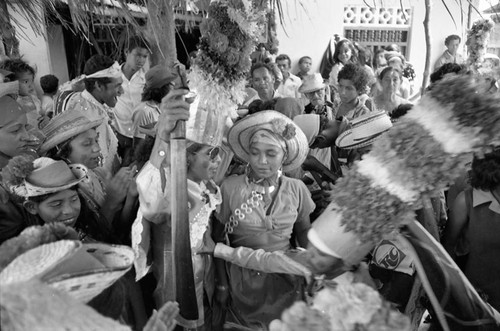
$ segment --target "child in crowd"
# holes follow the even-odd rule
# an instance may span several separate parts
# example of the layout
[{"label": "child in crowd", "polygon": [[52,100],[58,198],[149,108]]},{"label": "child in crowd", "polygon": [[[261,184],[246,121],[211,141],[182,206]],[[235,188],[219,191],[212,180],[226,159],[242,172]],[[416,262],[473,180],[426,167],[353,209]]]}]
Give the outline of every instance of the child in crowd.
[{"label": "child in crowd", "polygon": [[338,74],[338,86],[341,102],[336,112],[336,117],[345,117],[349,120],[356,118],[369,112],[370,111],[360,99],[360,96],[365,93],[366,88],[368,81],[368,76],[363,67],[352,63],[347,63]]},{"label": "child in crowd", "polygon": [[57,77],[53,75],[49,74],[41,77],[40,80],[40,85],[44,93],[41,99],[41,116],[47,116],[50,118],[52,118],[54,111],[54,98],[58,91],[59,81]]},{"label": "child in crowd", "polygon": [[338,90],[338,75],[341,69],[348,63],[357,63],[357,52],[352,42],[347,39],[343,39],[336,44],[335,51],[333,56],[334,64],[330,73],[329,80],[329,85],[334,87]]},{"label": "child in crowd", "polygon": [[299,68],[299,72],[295,75],[302,79],[303,79],[311,74],[309,72],[310,70],[312,65],[312,61],[311,57],[307,56],[304,56],[300,58],[298,64]]},{"label": "child in crowd", "polygon": [[0,63],[0,69],[3,69],[12,72],[14,80],[19,81],[19,95],[16,101],[23,106],[27,113],[28,123],[34,127],[38,127],[38,120],[40,116],[41,108],[41,103],[36,95],[34,83],[35,69],[26,62],[21,59],[8,59]]},{"label": "child in crowd", "polygon": [[374,71],[375,76],[379,76],[378,75],[385,67],[387,67],[387,63],[386,56],[385,58],[386,53],[385,49],[381,48],[380,48],[375,51],[375,54],[373,60],[372,67]]}]

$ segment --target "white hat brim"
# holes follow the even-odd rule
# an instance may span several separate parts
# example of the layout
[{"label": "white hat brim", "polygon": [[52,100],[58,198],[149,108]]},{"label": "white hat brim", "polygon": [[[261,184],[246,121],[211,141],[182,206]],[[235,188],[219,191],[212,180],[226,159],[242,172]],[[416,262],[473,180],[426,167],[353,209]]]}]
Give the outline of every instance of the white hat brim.
[{"label": "white hat brim", "polygon": [[275,119],[281,119],[295,127],[295,136],[286,141],[287,149],[287,157],[283,164],[283,171],[289,171],[295,169],[302,165],[306,158],[309,150],[307,138],[300,128],[289,118],[278,112],[271,110],[266,110],[248,116],[236,122],[230,129],[228,133],[228,141],[231,148],[235,154],[245,162],[249,162],[250,156],[250,140],[254,132],[260,129],[264,129],[271,126],[271,121]]}]

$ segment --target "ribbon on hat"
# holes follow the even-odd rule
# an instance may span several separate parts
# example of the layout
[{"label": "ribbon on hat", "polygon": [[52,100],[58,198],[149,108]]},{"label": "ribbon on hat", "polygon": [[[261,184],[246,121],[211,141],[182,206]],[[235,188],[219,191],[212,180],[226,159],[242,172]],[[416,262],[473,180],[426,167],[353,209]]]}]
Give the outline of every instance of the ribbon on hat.
[{"label": "ribbon on hat", "polygon": [[122,73],[120,65],[115,61],[112,66],[106,69],[101,70],[90,75],[83,75],[82,78],[121,78]]}]

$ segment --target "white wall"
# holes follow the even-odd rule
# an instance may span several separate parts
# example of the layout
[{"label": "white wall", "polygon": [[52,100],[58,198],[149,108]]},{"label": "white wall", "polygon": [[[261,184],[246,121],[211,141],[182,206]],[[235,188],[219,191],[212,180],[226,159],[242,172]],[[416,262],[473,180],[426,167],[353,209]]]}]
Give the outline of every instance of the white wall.
[{"label": "white wall", "polygon": [[[285,20],[283,26],[278,24],[279,53],[288,54],[292,60],[293,72],[297,71],[297,60],[304,55],[310,55],[313,60],[313,69],[317,71],[323,55],[331,36],[336,33],[343,36],[343,11],[344,5],[366,5],[362,0],[316,0],[300,1],[306,6],[305,10],[299,5],[299,1],[289,0],[283,2]],[[444,40],[448,35],[453,34],[464,36],[467,22],[467,1],[463,1],[464,21],[461,25],[460,7],[455,0],[447,0],[448,6],[456,22],[456,27],[441,1],[433,1],[430,29],[431,37],[431,70],[435,61],[445,49]],[[403,6],[413,8],[413,17],[408,60],[414,65],[417,76],[416,86],[420,87],[425,61],[425,38],[423,24],[425,13],[425,7],[424,0],[402,0]],[[400,7],[400,0],[383,0],[384,7]],[[381,0],[376,0],[376,4],[381,7]],[[372,0],[367,3],[373,4]]]},{"label": "white wall", "polygon": [[47,27],[47,32],[48,38],[47,38],[50,57],[50,62],[52,70],[52,74],[58,77],[60,84],[61,84],[69,80],[69,76],[67,62],[66,52],[64,44],[63,31],[61,25],[52,25]]},{"label": "white wall", "polygon": [[[23,59],[36,69],[36,73],[35,80],[37,92],[40,97],[43,93],[39,84],[39,78],[47,74],[52,74],[57,75],[61,83],[68,79],[68,73],[65,56],[62,35],[62,33],[55,32],[50,34],[50,37],[46,39],[47,33],[46,26],[42,27],[41,35],[35,34],[28,22],[22,18],[19,14],[13,11],[9,11],[9,14],[17,20],[21,25],[16,27],[17,36],[20,40],[20,53]],[[49,43],[54,44],[55,53],[52,57],[49,48]],[[23,30],[20,26],[25,28]]]}]

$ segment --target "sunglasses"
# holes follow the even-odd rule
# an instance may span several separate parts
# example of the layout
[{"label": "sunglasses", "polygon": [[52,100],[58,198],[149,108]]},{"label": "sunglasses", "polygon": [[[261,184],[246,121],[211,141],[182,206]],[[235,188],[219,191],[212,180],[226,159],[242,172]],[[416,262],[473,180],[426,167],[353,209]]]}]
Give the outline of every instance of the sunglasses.
[{"label": "sunglasses", "polygon": [[[212,161],[216,159],[220,152],[220,147],[216,146],[212,148],[205,154],[210,157],[208,158]],[[193,154],[195,155],[200,153],[194,152],[190,154]]]}]

